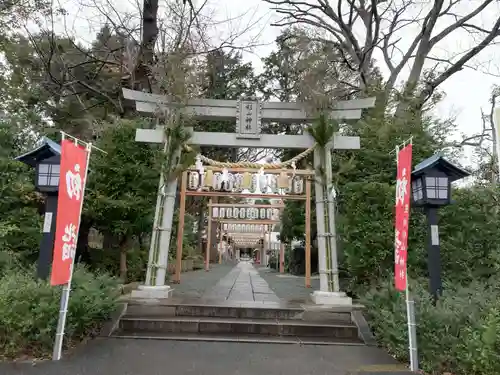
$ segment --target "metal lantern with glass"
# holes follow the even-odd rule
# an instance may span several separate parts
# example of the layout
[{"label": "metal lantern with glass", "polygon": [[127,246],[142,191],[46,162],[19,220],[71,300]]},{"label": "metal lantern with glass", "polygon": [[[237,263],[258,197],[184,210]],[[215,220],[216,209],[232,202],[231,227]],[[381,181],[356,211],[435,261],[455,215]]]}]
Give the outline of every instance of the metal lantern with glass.
[{"label": "metal lantern with glass", "polygon": [[455,165],[443,158],[442,154],[436,154],[416,165],[412,175],[412,196],[414,206],[423,207],[426,214],[428,226],[428,267],[430,283],[430,292],[434,297],[435,302],[442,293],[440,247],[438,224],[438,215],[437,211],[439,207],[447,205],[451,203],[451,183],[470,175],[467,171]]},{"label": "metal lantern with glass", "polygon": [[54,243],[55,229],[60,173],[60,160],[61,150],[60,145],[49,139],[44,137],[41,141],[39,146],[15,159],[35,169],[35,186],[37,190],[45,195],[45,207],[44,220],[42,232],[43,232],[37,266],[37,276],[42,279],[47,279],[50,273]]},{"label": "metal lantern with glass", "polygon": [[36,179],[35,186],[39,191],[48,193],[53,192],[57,192],[58,190],[60,174],[60,156],[53,156],[53,157],[46,159],[42,161],[36,165]]}]

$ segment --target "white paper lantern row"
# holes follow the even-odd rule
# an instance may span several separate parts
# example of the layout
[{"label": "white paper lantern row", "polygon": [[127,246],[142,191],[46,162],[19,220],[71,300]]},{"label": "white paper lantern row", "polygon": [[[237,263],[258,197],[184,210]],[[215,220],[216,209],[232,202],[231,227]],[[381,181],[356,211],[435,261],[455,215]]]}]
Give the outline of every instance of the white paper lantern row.
[{"label": "white paper lantern row", "polygon": [[[213,175],[212,190],[224,192],[241,192],[242,188],[243,174],[239,173],[234,174],[228,173],[228,180],[224,182],[222,173],[216,171]],[[251,191],[255,191],[257,187],[257,178],[259,178],[259,189],[262,194],[270,190],[274,193],[278,193],[278,175],[274,174],[262,175],[256,173],[252,175],[252,184]],[[304,180],[302,176],[289,176],[289,185],[287,189],[283,189],[285,194],[293,194],[300,195],[304,193]],[[197,171],[189,171],[187,189],[191,191],[201,190],[206,172],[204,172],[203,176]]]},{"label": "white paper lantern row", "polygon": [[227,207],[212,207],[212,218],[229,219],[234,219],[257,220],[279,220],[280,214],[279,209],[275,208],[259,208]]},{"label": "white paper lantern row", "polygon": [[234,233],[259,233],[263,231],[268,229],[267,225],[259,224],[240,224],[224,223],[223,226],[223,230],[227,232]]},{"label": "white paper lantern row", "polygon": [[235,244],[242,246],[252,246],[257,245],[257,242],[253,241],[246,241],[240,240],[242,241],[234,241]]}]

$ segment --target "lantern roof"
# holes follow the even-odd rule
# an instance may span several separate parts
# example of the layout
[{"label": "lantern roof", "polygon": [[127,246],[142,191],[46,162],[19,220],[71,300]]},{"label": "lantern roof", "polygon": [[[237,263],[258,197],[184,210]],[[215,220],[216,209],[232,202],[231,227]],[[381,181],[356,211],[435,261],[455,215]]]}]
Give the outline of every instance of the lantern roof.
[{"label": "lantern roof", "polygon": [[453,164],[444,158],[441,153],[437,153],[416,165],[412,173],[412,177],[419,177],[425,174],[428,170],[432,169],[436,169],[441,171],[445,173],[449,178],[450,182],[452,182],[468,176],[471,174],[464,169]]},{"label": "lantern roof", "polygon": [[48,159],[54,156],[61,156],[61,146],[57,143],[46,137],[43,137],[38,147],[26,153],[15,158],[15,160],[19,161],[28,165],[34,167],[39,163],[44,160]]}]

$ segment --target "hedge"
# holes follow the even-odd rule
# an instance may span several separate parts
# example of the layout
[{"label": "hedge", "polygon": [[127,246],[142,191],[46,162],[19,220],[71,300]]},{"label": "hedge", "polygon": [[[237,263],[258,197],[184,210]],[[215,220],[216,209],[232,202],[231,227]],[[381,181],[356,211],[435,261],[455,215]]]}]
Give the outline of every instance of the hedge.
[{"label": "hedge", "polygon": [[[445,285],[445,293],[434,307],[427,289],[427,279],[421,279],[411,284],[411,288],[416,304],[417,338],[420,368],[431,374],[441,374],[449,372],[455,375],[500,375],[500,283],[494,279],[472,283],[468,286]],[[408,339],[405,298],[405,294],[396,292],[392,285],[392,280],[388,280],[378,288],[371,289],[360,299],[367,308],[370,322],[379,343],[398,359],[408,362]]]},{"label": "hedge", "polygon": [[[350,282],[349,287],[354,290],[359,287],[373,284],[387,277],[393,272],[394,214],[394,187],[388,184],[376,183],[351,183],[343,186],[339,199],[339,245],[343,252],[342,268],[344,275]],[[474,280],[487,279],[500,271],[500,242],[497,240],[500,234],[500,205],[500,190],[487,187],[476,187],[468,189],[456,189],[453,195],[454,203],[439,210],[439,225],[442,261],[443,277],[451,282],[467,285]],[[410,219],[408,271],[414,277],[423,277],[427,275],[427,227],[424,213],[413,207]]]},{"label": "hedge", "polygon": [[[15,358],[23,356],[45,357],[51,353],[55,335],[60,305],[61,287],[51,287],[48,282],[37,280],[33,277],[33,270],[17,270],[7,270],[0,279],[0,354],[7,358]],[[77,267],[74,274],[65,332],[65,347],[96,332],[103,322],[110,318],[111,313],[117,308],[117,301],[119,294],[118,284],[116,280],[105,274],[98,275],[91,273],[82,267]]]},{"label": "hedge", "polygon": [[[444,295],[436,307],[432,306],[427,287],[427,228],[424,213],[413,207],[411,214],[409,239],[408,270],[411,280],[419,280],[411,288],[416,293],[417,333],[419,344],[419,356],[422,368],[430,373],[440,374],[448,372],[458,375],[487,375],[500,374],[500,283],[494,277],[500,270],[500,225],[500,190],[490,187],[475,186],[471,188],[454,190],[453,195],[454,202],[440,210],[440,236]],[[404,295],[399,295],[392,287],[394,260],[394,187],[388,184],[359,182],[343,185],[339,198],[339,244],[343,252],[342,271],[348,290],[358,296],[367,307],[371,325],[380,344],[402,361],[408,361],[408,344]]]}]

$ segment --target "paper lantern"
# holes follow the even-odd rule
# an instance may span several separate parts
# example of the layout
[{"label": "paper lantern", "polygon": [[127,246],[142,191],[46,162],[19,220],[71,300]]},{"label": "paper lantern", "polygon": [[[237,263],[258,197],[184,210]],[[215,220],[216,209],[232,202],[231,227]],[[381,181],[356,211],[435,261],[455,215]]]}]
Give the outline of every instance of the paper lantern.
[{"label": "paper lantern", "polygon": [[203,183],[204,187],[213,187],[213,171],[211,170],[207,170],[206,175],[205,173],[205,178],[203,179]]},{"label": "paper lantern", "polygon": [[222,186],[223,180],[222,175],[220,172],[216,172],[215,174],[214,172],[213,182],[212,186],[215,191],[219,191],[222,190]]},{"label": "paper lantern", "polygon": [[200,182],[200,175],[199,173],[194,171],[190,171],[188,174],[188,189],[191,190],[196,190],[199,188]]},{"label": "paper lantern", "polygon": [[241,183],[241,188],[244,189],[250,189],[252,186],[252,176],[249,172],[245,172],[243,175],[243,177]]},{"label": "paper lantern", "polygon": [[289,184],[289,178],[287,173],[283,171],[284,172],[281,172],[278,178],[278,188],[280,189],[284,189],[288,188]]},{"label": "paper lantern", "polygon": [[304,190],[304,180],[299,176],[295,176],[293,182],[293,192],[296,194],[303,194]]}]

